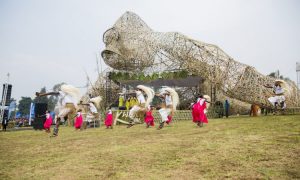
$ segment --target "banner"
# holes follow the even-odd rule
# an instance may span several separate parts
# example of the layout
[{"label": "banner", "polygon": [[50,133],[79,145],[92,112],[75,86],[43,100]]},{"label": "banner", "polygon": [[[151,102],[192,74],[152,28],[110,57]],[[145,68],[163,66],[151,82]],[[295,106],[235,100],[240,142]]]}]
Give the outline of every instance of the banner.
[{"label": "banner", "polygon": [[12,101],[9,106],[8,119],[12,118],[11,117],[11,112],[15,111],[16,109],[16,101]]},{"label": "banner", "polygon": [[29,125],[31,125],[31,120],[35,115],[34,111],[35,107],[35,104],[33,103],[32,102],[30,106],[29,119]]}]

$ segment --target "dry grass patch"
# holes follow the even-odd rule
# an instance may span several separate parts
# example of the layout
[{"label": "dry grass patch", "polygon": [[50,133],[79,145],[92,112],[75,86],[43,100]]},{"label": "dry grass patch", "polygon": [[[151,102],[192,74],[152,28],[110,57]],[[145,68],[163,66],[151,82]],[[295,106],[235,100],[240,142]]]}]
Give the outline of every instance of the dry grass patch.
[{"label": "dry grass patch", "polygon": [[177,122],[159,131],[154,128],[147,129],[142,125],[137,125],[129,129],[124,126],[118,126],[111,130],[107,130],[102,127],[79,132],[75,132],[73,128],[61,127],[58,138],[51,138],[45,133],[41,131],[26,131],[0,132],[1,143],[0,150],[0,179],[222,179],[226,178],[235,179],[300,179],[300,116],[267,116],[256,118],[245,117],[210,120],[209,124],[202,128],[198,128],[190,121]]}]

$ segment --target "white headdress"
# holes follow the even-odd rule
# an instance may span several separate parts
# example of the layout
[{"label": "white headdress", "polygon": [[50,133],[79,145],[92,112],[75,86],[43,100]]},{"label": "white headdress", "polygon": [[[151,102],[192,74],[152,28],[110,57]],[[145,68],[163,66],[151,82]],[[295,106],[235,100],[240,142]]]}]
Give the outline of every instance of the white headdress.
[{"label": "white headdress", "polygon": [[275,82],[276,84],[276,82],[280,83],[284,83],[286,82],[280,79],[276,79]]},{"label": "white headdress", "polygon": [[73,97],[75,101],[76,99],[76,102],[79,102],[81,95],[80,90],[71,85],[63,84],[61,87],[61,91],[67,94],[68,94]]},{"label": "white headdress", "polygon": [[210,102],[206,104],[206,108],[207,110],[210,106],[211,99],[210,96],[206,95],[204,95],[203,98],[207,100],[206,101]]},{"label": "white headdress", "polygon": [[168,87],[164,87],[163,89],[162,87],[162,92],[166,93],[169,92],[172,98],[173,108],[174,112],[175,111],[177,106],[179,103],[179,98],[178,94],[175,90],[175,89]]},{"label": "white headdress", "polygon": [[100,102],[102,101],[102,97],[100,96],[96,96],[98,97],[91,98],[89,101],[93,103],[95,104],[93,105],[97,106],[95,107],[99,109],[100,107]]},{"label": "white headdress", "polygon": [[152,89],[149,87],[147,87],[143,85],[138,85],[137,88],[142,90],[146,93],[147,97],[146,104],[145,102],[145,107],[149,107],[148,106],[152,101],[155,94],[154,93],[153,89]]},{"label": "white headdress", "polygon": [[287,87],[292,87],[287,85],[288,83],[285,81],[280,79],[276,79],[275,82],[275,83],[279,83],[281,87],[284,91],[285,92],[287,93],[285,94],[289,94],[291,90],[291,89]]}]

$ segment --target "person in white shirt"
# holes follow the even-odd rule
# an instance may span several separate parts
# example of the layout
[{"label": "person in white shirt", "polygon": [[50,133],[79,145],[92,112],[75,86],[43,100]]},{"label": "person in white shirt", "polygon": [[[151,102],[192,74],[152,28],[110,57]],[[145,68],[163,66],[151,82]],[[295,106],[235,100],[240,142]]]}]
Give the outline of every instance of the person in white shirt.
[{"label": "person in white shirt", "polygon": [[280,107],[283,111],[286,107],[284,92],[284,88],[283,90],[282,86],[285,82],[282,80],[275,80],[275,82],[273,86],[269,85],[270,84],[264,85],[264,86],[268,88],[272,88],[273,90],[274,96],[268,98],[268,101],[273,105],[275,109],[275,114],[277,111],[278,107]]}]

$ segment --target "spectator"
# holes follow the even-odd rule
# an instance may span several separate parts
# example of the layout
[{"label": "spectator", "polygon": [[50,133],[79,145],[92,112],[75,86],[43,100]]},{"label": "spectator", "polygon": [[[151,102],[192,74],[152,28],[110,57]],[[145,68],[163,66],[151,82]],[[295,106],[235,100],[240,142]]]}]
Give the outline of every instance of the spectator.
[{"label": "spectator", "polygon": [[3,118],[2,123],[2,130],[5,131],[6,131],[6,129],[8,122],[7,118]]},{"label": "spectator", "polygon": [[230,104],[228,99],[226,99],[225,102],[224,107],[225,105],[224,109],[225,107],[225,115],[227,119],[229,115]]}]

